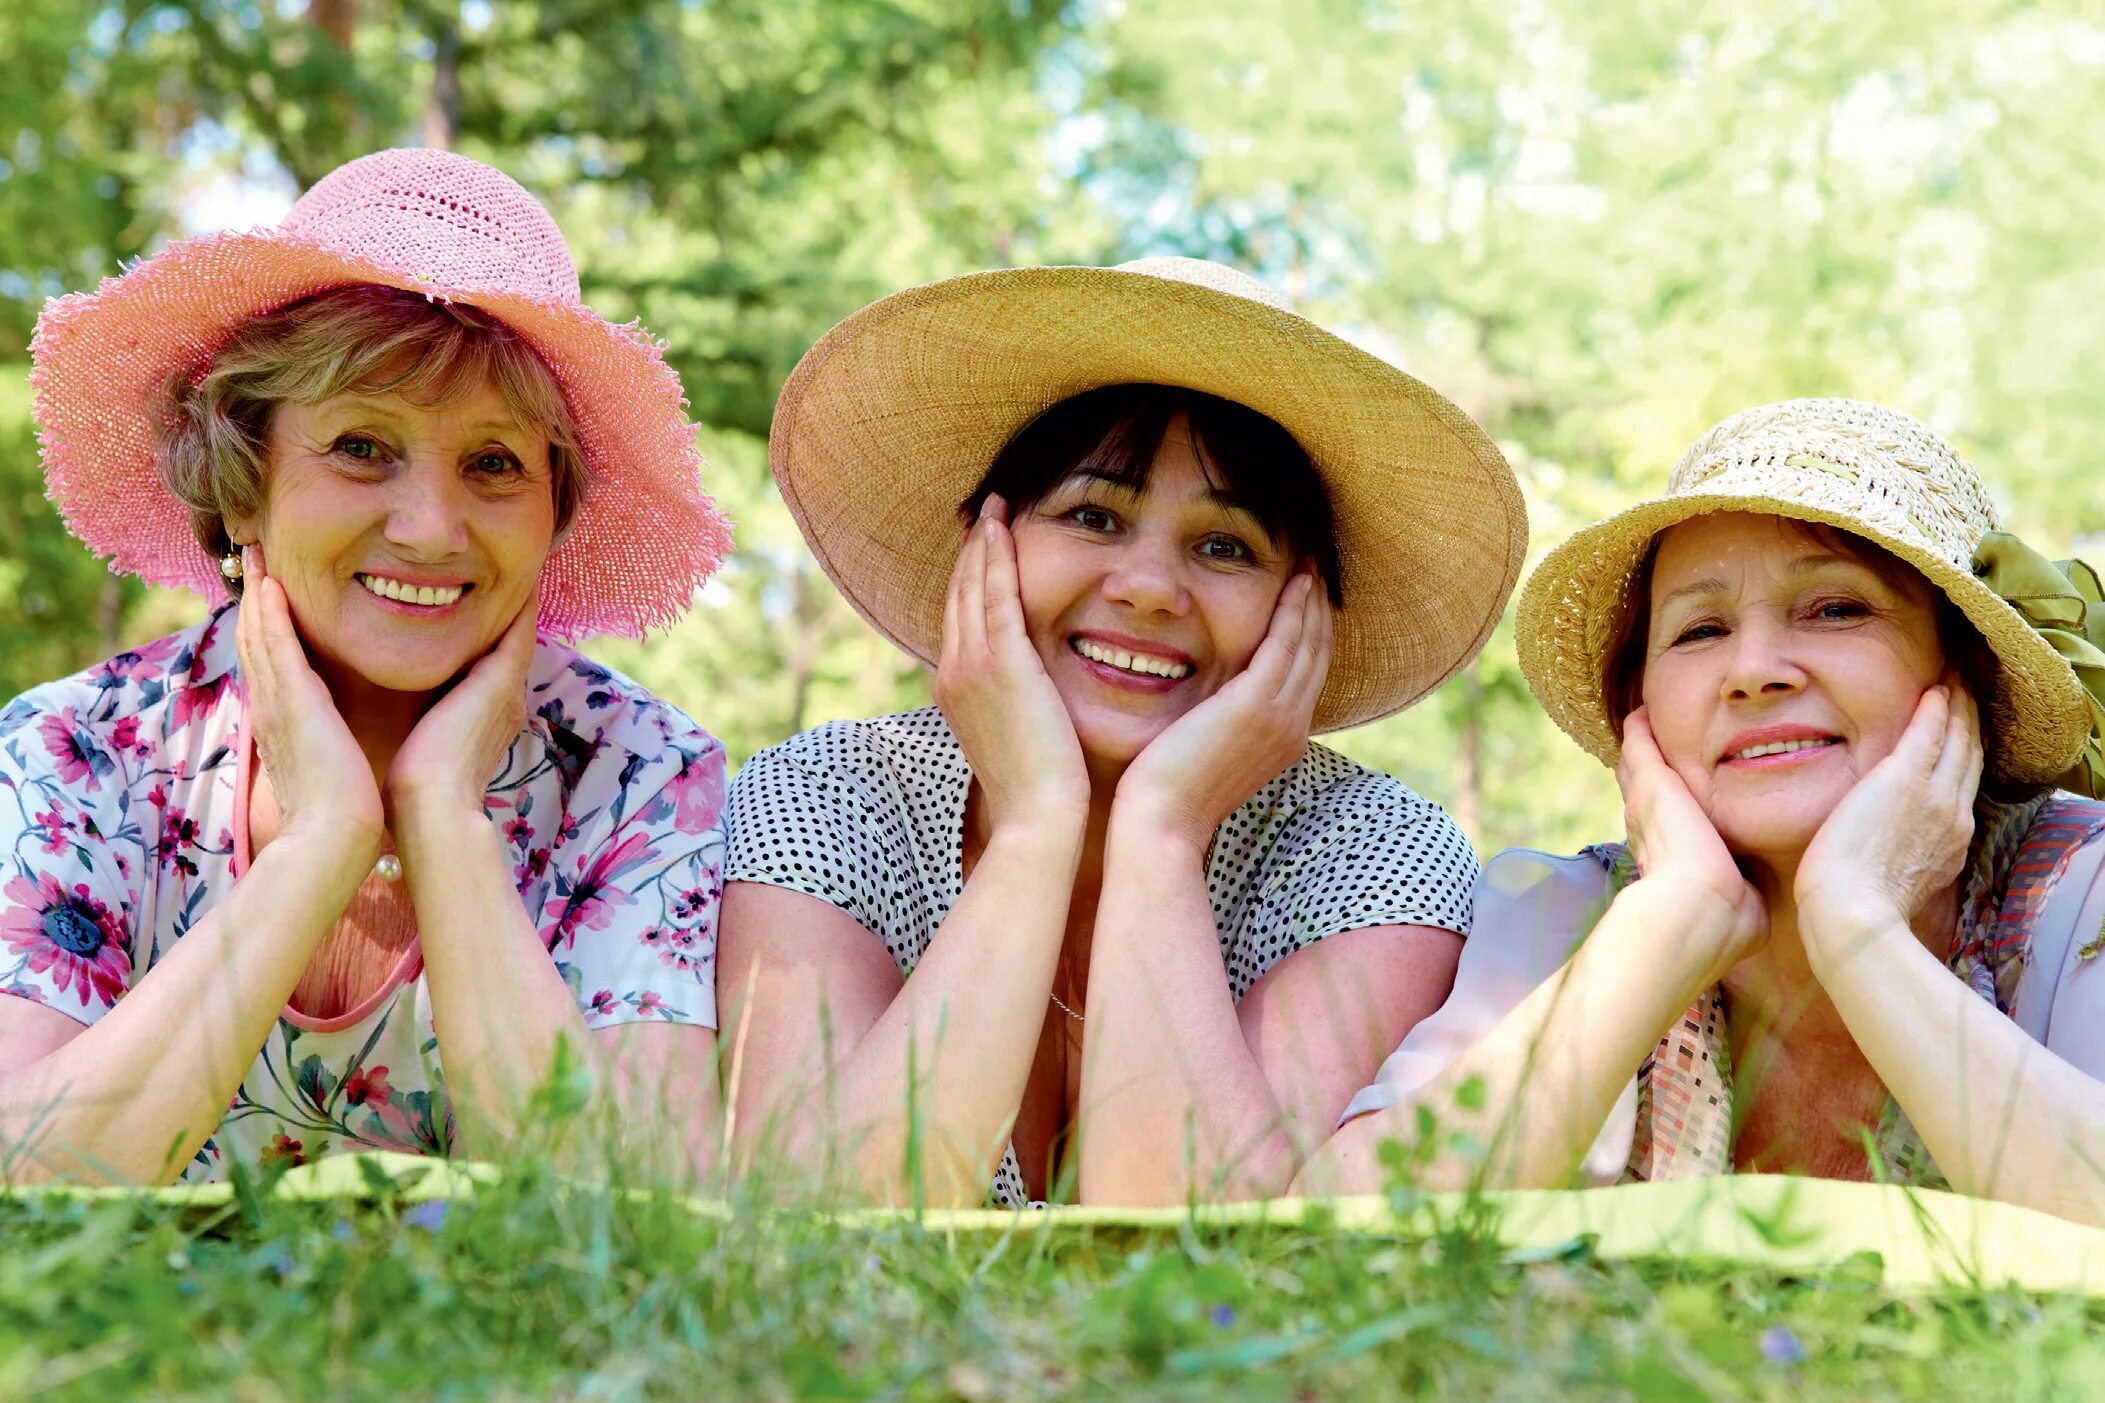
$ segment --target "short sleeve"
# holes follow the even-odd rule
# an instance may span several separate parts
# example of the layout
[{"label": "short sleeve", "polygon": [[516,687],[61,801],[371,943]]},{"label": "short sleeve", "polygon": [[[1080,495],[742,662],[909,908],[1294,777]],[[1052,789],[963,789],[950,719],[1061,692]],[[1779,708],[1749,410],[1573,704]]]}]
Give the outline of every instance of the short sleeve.
[{"label": "short sleeve", "polygon": [[824,728],[755,755],[743,766],[732,789],[730,812],[731,848],[729,880],[775,886],[809,895],[840,909],[873,934],[886,936],[887,870],[894,860],[884,841],[899,825],[879,823],[864,790],[864,778],[838,745],[822,750],[809,743],[823,734]]},{"label": "short sleeve", "polygon": [[716,1027],[715,958],[727,847],[725,755],[715,739],[697,733],[701,749],[673,748],[649,764],[623,769],[629,781],[608,810],[619,815],[593,849],[575,864],[581,874],[571,886],[552,930],[543,933],[591,1028],[603,1028],[647,1020]]},{"label": "short sleeve", "polygon": [[25,696],[0,715],[0,992],[47,1006],[91,1026],[128,990],[137,972],[136,903],[124,861],[104,837],[138,829],[124,817],[130,803],[104,737],[70,707],[40,708]]},{"label": "short sleeve", "polygon": [[[1557,857],[1521,848],[1502,852],[1485,866],[1471,893],[1469,932],[1450,997],[1435,1013],[1418,1023],[1381,1067],[1375,1082],[1353,1097],[1339,1123],[1398,1103],[1436,1079],[1564,964],[1605,912],[1612,892],[1607,866],[1593,856]],[[1586,1176],[1595,1183],[1615,1182],[1626,1164],[1635,1130],[1636,1086],[1634,1079],[1622,1093],[1583,1165]]]},{"label": "short sleeve", "polygon": [[2017,995],[2014,1016],[2024,1030],[2058,1056],[2092,1078],[2105,1079],[2105,977],[2105,960],[2096,959],[2097,942],[2105,939],[2105,833],[2099,833],[2070,853],[2031,933],[2032,942]]},{"label": "short sleeve", "polygon": [[1270,877],[1296,948],[1337,933],[1371,926],[1409,924],[1432,926],[1468,934],[1470,889],[1479,869],[1474,850],[1452,818],[1438,806],[1401,790],[1395,800],[1360,813],[1331,820],[1322,832],[1305,835],[1305,847],[1288,868]]}]

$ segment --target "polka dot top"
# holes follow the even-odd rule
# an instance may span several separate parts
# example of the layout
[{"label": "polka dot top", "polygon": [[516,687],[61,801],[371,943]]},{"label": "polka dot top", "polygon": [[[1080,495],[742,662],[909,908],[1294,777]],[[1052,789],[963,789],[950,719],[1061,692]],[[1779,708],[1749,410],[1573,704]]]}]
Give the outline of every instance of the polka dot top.
[{"label": "polka dot top", "polygon": [[[731,850],[725,878],[797,890],[836,906],[885,943],[902,976],[909,976],[962,890],[962,835],[971,770],[940,710],[932,707],[897,715],[824,724],[752,757],[736,776],[730,803]],[[1333,933],[1379,925],[1422,924],[1467,933],[1470,895],[1478,868],[1473,850],[1449,814],[1396,781],[1316,744],[1305,757],[1255,794],[1218,829],[1208,862],[1207,879],[1226,979],[1237,1002],[1280,959]],[[1029,1202],[1012,1147],[997,1172],[992,1200],[1016,1208]]]}]

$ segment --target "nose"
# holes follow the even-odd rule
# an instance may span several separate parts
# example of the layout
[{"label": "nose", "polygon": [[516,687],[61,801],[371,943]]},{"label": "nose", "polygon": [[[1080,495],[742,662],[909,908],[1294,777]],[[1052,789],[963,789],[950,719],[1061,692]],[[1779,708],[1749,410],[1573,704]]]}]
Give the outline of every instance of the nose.
[{"label": "nose", "polygon": [[386,539],[409,559],[436,563],[456,555],[466,549],[469,502],[466,489],[448,463],[428,461],[414,463],[411,471],[395,476],[395,490],[389,502],[385,530]]},{"label": "nose", "polygon": [[1119,548],[1101,585],[1105,599],[1142,613],[1174,617],[1183,615],[1190,608],[1190,594],[1181,572],[1181,557],[1175,543],[1147,531],[1134,531]]},{"label": "nose", "polygon": [[1729,700],[1779,699],[1798,693],[1806,685],[1806,674],[1790,655],[1789,632],[1776,621],[1757,616],[1742,619],[1729,640],[1730,652],[1722,682],[1724,693]]}]

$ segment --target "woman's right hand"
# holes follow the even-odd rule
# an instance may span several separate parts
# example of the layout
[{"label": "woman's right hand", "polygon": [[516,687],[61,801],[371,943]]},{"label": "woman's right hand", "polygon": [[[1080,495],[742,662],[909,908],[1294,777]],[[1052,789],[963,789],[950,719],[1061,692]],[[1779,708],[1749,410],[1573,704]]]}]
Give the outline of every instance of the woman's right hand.
[{"label": "woman's right hand", "polygon": [[1073,724],[1028,635],[1022,607],[1015,547],[1002,498],[990,495],[967,537],[949,582],[934,695],[985,796],[996,829],[1056,814],[1080,821],[1086,815],[1091,789]]},{"label": "woman's right hand", "polygon": [[1628,844],[1644,884],[1681,888],[1693,904],[1705,905],[1713,898],[1721,921],[1705,924],[1718,932],[1703,952],[1710,961],[1705,983],[1714,983],[1727,969],[1759,948],[1767,936],[1767,911],[1762,896],[1747,880],[1711,820],[1659,750],[1645,707],[1639,706],[1625,721],[1621,760],[1614,771],[1623,795]]},{"label": "woman's right hand", "polygon": [[367,758],[334,704],[332,696],[305,656],[283,587],[267,573],[259,547],[243,547],[243,598],[237,615],[236,642],[255,743],[280,815],[279,840],[292,835],[342,847],[345,864],[369,867],[379,854],[385,823],[380,791]]}]

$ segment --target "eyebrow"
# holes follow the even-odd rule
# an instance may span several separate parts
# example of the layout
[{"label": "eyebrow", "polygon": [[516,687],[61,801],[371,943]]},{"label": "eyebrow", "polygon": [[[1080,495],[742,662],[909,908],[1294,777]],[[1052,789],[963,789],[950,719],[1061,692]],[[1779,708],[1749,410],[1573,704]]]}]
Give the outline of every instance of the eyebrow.
[{"label": "eyebrow", "polygon": [[[410,412],[377,402],[377,397],[361,396],[357,408],[338,411],[336,418],[353,424],[361,420],[380,423],[390,428],[400,429],[410,416]],[[532,439],[536,435],[534,430],[512,419],[501,420],[487,419],[464,426],[464,434],[471,437],[479,435],[495,438],[517,433]]]},{"label": "eyebrow", "polygon": [[[1054,490],[1079,482],[1095,482],[1134,498],[1146,495],[1146,490],[1122,479],[1105,473],[1085,468],[1079,468],[1066,475]],[[1205,501],[1224,510],[1245,516],[1262,526],[1262,519],[1247,501],[1231,491],[1215,485],[1209,481],[1202,495]]]},{"label": "eyebrow", "polygon": [[[1782,572],[1789,577],[1801,576],[1838,566],[1857,569],[1876,576],[1876,572],[1862,562],[1847,556],[1835,553],[1817,553],[1799,557],[1788,564]],[[1706,577],[1671,591],[1660,599],[1657,607],[1662,612],[1670,605],[1687,598],[1722,594],[1729,588],[1723,580],[1715,577]]]}]

